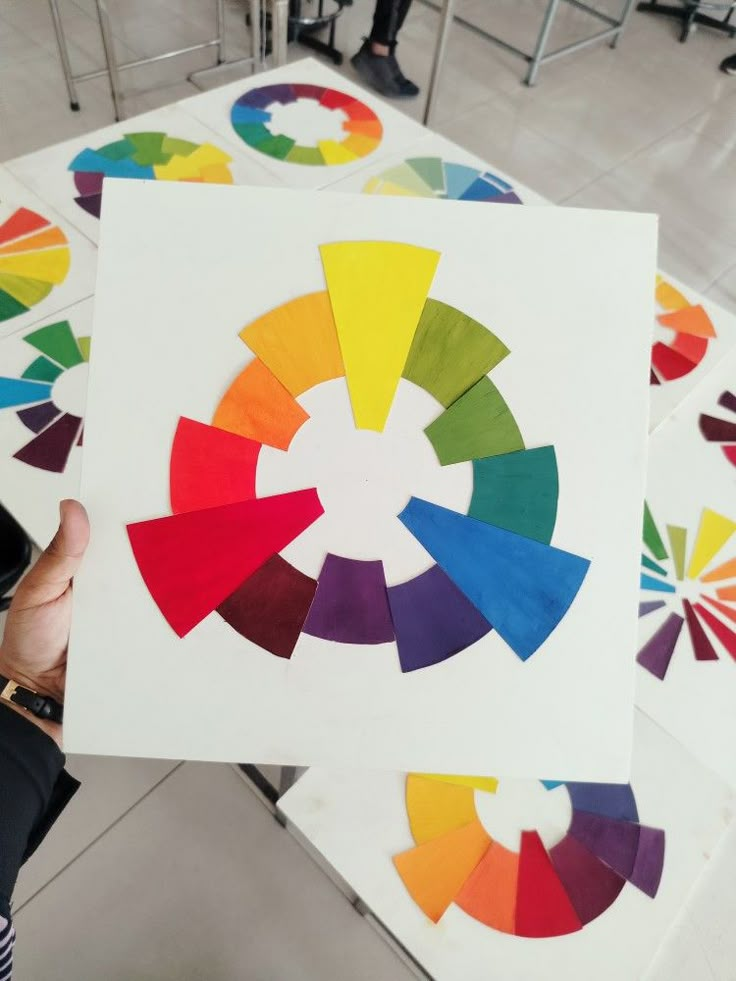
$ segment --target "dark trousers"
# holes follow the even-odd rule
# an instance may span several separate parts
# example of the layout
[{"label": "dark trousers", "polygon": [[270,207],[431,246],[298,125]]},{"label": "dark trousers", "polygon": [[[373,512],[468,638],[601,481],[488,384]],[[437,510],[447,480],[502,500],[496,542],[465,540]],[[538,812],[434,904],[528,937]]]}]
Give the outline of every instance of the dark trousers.
[{"label": "dark trousers", "polygon": [[403,24],[411,4],[412,0],[376,0],[372,29],[369,40],[376,43],[394,47],[396,43],[397,35]]}]

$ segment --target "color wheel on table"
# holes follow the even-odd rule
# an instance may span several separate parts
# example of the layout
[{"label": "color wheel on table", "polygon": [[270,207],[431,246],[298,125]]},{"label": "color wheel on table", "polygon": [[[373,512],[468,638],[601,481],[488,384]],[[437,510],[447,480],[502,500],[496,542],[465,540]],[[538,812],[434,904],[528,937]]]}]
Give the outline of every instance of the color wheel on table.
[{"label": "color wheel on table", "polygon": [[75,156],[67,168],[74,173],[74,183],[79,195],[74,198],[77,204],[96,219],[100,217],[103,183],[104,177],[232,184],[233,178],[228,165],[232,160],[231,156],[210,143],[199,144],[168,135],[162,132],[137,132],[125,134],[122,138],[95,149],[87,147]]},{"label": "color wheel on table", "polygon": [[437,923],[452,903],[478,921],[500,932],[531,938],[555,937],[578,931],[609,909],[628,882],[653,899],[659,888],[664,862],[665,831],[641,824],[630,785],[541,781],[549,793],[568,793],[572,809],[572,820],[564,836],[548,850],[536,830],[522,830],[519,851],[509,850],[491,837],[478,817],[476,794],[495,793],[499,782],[492,778],[459,777],[416,773],[406,776],[406,806],[415,846],[393,857],[394,864],[409,894],[430,920]]},{"label": "color wheel on table", "polygon": [[498,203],[523,203],[510,184],[493,174],[473,167],[445,161],[437,157],[414,157],[387,169],[369,180],[363,188],[363,193],[370,194],[428,197],[444,199]]},{"label": "color wheel on table", "polygon": [[68,240],[63,231],[42,216],[28,209],[20,207],[7,215],[0,226],[0,322],[25,313],[48,296],[54,287],[62,283],[67,276],[70,266],[70,250]]},{"label": "color wheel on table", "polygon": [[[649,508],[645,505],[643,540],[648,553],[642,555],[640,618],[655,616],[662,622],[636,655],[638,663],[657,678],[664,679],[685,623],[691,656],[698,661],[717,661],[724,651],[735,660],[736,658],[736,591],[736,548],[721,554],[732,541],[736,523],[728,517],[707,508],[703,510],[699,526],[689,548],[687,528],[673,525],[666,525],[667,545]],[[692,585],[696,583],[698,596],[693,598]]]},{"label": "color wheel on table", "polygon": [[675,337],[668,345],[659,340],[652,345],[650,385],[659,385],[686,376],[699,365],[706,353],[710,340],[717,336],[711,320],[702,305],[691,305],[684,295],[660,276],[657,276],[655,295],[656,302],[661,311],[656,318],[659,325],[673,331]]},{"label": "color wheel on table", "polygon": [[[487,374],[509,354],[508,348],[487,328],[455,308],[428,296],[440,253],[396,242],[343,242],[320,247],[327,289],[290,300],[249,324],[239,335],[255,356],[225,392],[210,424],[181,417],[173,441],[170,462],[171,515],[127,525],[138,568],[164,618],[181,637],[216,610],[243,637],[276,656],[290,658],[301,633],[343,644],[395,643],[402,672],[422,669],[454,656],[494,629],[518,657],[525,661],[545,643],[573,602],[585,578],[590,561],[550,545],[557,515],[558,473],[553,446],[526,448],[512,412]],[[407,582],[388,586],[380,557],[370,560],[328,553],[317,579],[307,576],[278,553],[323,514],[315,488],[260,499],[256,495],[256,469],[262,444],[287,452],[293,436],[309,418],[297,398],[315,385],[345,376],[356,427],[382,432],[401,378],[418,386],[437,399],[440,411],[425,432],[442,466],[472,460],[473,491],[467,515],[412,497],[397,518],[436,563]]]},{"label": "color wheel on table", "polygon": [[0,409],[15,408],[18,418],[32,435],[12,456],[30,466],[51,472],[62,473],[65,469],[73,447],[82,443],[83,419],[79,416],[62,410],[54,403],[54,384],[67,372],[88,362],[90,347],[90,337],[76,338],[68,321],[60,321],[35,330],[25,335],[23,339],[36,354],[19,378],[0,377]]},{"label": "color wheel on table", "polygon": [[724,454],[731,464],[736,466],[736,394],[725,390],[718,399],[718,416],[706,414],[700,414],[699,425],[701,433],[706,440],[720,445]]},{"label": "color wheel on table", "polygon": [[[334,89],[303,83],[286,83],[255,88],[244,93],[234,104],[231,111],[231,121],[234,129],[245,143],[259,152],[285,162],[312,166],[335,165],[350,163],[373,152],[381,141],[383,130],[381,122],[373,110],[353,96]],[[346,134],[341,141],[318,137],[313,145],[301,145],[287,133],[277,132],[273,117],[274,107],[298,104],[312,102],[339,115],[341,129]]]}]

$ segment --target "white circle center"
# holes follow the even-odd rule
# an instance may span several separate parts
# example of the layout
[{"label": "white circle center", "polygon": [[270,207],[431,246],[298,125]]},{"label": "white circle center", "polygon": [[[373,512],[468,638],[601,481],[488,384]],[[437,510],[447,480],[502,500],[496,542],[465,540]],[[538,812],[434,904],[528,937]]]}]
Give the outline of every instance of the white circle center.
[{"label": "white circle center", "polygon": [[348,117],[340,110],[325,107],[311,99],[300,99],[287,104],[274,104],[268,108],[272,119],[266,124],[273,136],[284,135],[294,140],[300,147],[316,147],[319,141],[326,140],[343,141],[347,134],[342,125]]},{"label": "white circle center", "polygon": [[53,383],[51,397],[55,405],[64,413],[68,413],[83,418],[86,401],[88,374],[88,363],[84,362],[65,370]]},{"label": "white circle center", "polygon": [[549,791],[539,780],[501,780],[495,794],[482,791],[475,791],[475,803],[478,816],[489,835],[502,845],[514,851],[519,851],[522,830],[536,831],[548,849],[559,842],[569,827],[572,811],[569,795],[565,787],[561,785]]},{"label": "white circle center", "polygon": [[667,346],[671,345],[676,335],[674,330],[659,323],[659,321],[655,319],[652,343],[661,342]]},{"label": "white circle center", "polygon": [[257,475],[257,493],[259,497],[303,488],[316,487],[326,513],[281,554],[308,575],[318,576],[327,552],[351,558],[382,560],[388,584],[404,581],[429,567],[433,560],[396,517],[413,495],[466,514],[472,492],[472,466],[468,462],[442,468],[423,430],[443,409],[434,399],[409,382],[400,382],[387,424],[383,433],[356,429],[344,378],[318,385],[298,399],[310,416],[295,436],[287,453],[264,446],[260,454]]}]

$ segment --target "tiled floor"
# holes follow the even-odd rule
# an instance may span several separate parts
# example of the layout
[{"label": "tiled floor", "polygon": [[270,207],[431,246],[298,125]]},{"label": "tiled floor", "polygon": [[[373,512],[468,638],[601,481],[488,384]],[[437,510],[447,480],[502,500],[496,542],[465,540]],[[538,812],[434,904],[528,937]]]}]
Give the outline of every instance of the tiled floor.
[{"label": "tiled floor", "polygon": [[[133,761],[70,760],[70,769],[83,778],[83,788],[45,846],[22,873],[16,894],[19,981],[45,979],[256,979],[260,981],[403,979],[411,973],[272,819],[230,766]],[[736,81],[718,73],[717,64],[736,44],[700,29],[685,46],[678,44],[673,24],[635,13],[618,51],[598,46],[543,68],[536,88],[521,86],[522,63],[460,27],[453,31],[434,125],[439,131],[558,202],[582,206],[652,210],[661,214],[661,265],[683,280],[736,310],[736,186]],[[0,0],[0,161],[113,121],[105,79],[81,85],[82,112],[69,113],[46,0]],[[112,6],[120,57],[133,58],[208,37],[214,29],[214,0],[117,0]],[[125,80],[129,115],[153,108],[196,92],[186,74],[211,64],[212,53],[202,52],[129,73]],[[460,0],[463,15],[519,44],[530,46],[545,0]],[[102,62],[93,0],[60,0],[75,68],[86,71]],[[426,85],[437,17],[417,0],[405,26],[399,51],[406,73]],[[370,21],[371,0],[356,0],[339,22],[339,42],[347,52],[356,48]],[[247,52],[248,39],[240,0],[227,0],[230,56]],[[572,7],[564,7],[554,31],[554,46],[587,32],[590,21]],[[250,72],[236,65],[198,77],[207,87]],[[621,0],[607,0],[598,6],[616,10]],[[419,102],[402,107],[420,118]],[[290,58],[304,53],[292,45]]]}]

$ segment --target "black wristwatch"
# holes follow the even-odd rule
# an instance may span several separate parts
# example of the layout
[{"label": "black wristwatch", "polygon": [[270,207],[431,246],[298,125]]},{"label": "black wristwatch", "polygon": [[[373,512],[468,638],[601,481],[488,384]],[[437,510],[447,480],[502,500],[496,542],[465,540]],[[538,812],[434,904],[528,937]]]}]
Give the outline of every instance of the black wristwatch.
[{"label": "black wristwatch", "polygon": [[42,695],[31,689],[24,687],[17,682],[0,674],[0,700],[9,702],[22,708],[39,718],[58,723],[63,722],[63,705],[51,697]]}]

